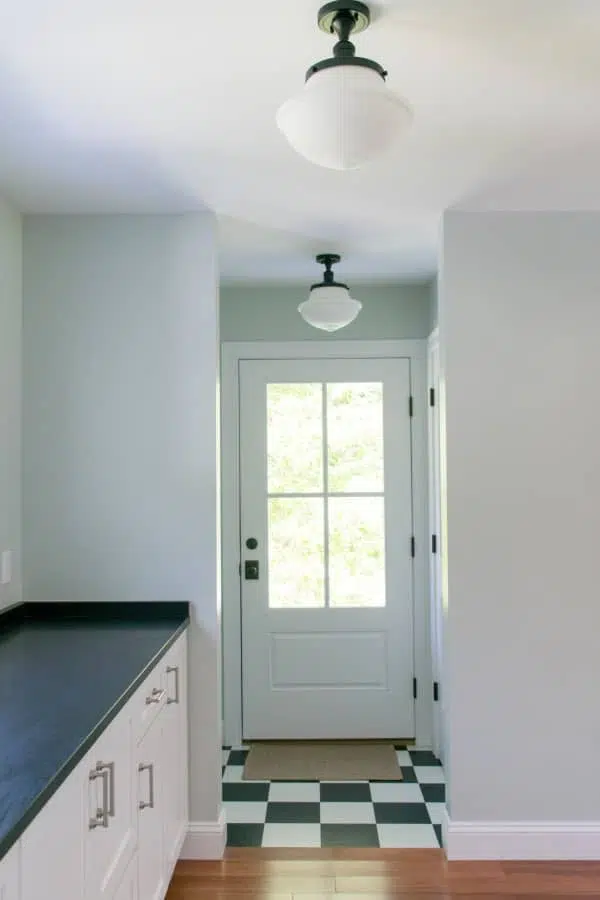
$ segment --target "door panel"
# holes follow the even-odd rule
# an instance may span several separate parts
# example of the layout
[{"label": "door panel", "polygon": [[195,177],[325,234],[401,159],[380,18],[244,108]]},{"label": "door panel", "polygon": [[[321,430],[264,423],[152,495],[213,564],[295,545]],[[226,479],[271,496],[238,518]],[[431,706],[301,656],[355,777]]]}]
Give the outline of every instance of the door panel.
[{"label": "door panel", "polygon": [[244,736],[248,739],[409,737],[414,736],[412,567],[410,553],[412,529],[411,443],[409,410],[410,362],[404,359],[350,359],[342,360],[248,360],[240,362],[240,428],[243,700]]}]

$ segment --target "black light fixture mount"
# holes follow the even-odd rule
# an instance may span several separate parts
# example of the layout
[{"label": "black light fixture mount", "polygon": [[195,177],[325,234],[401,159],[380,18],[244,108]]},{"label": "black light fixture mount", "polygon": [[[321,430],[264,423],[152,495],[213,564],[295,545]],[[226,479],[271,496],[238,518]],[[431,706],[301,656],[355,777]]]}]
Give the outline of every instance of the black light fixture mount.
[{"label": "black light fixture mount", "polygon": [[340,66],[356,66],[373,69],[385,80],[387,73],[380,64],[370,59],[356,56],[356,49],[349,36],[362,32],[370,25],[370,11],[368,6],[358,0],[333,0],[320,8],[317,19],[319,28],[329,34],[337,34],[338,40],[333,49],[333,56],[315,63],[306,72],[306,82],[316,73],[325,69]]},{"label": "black light fixture mount", "polygon": [[316,262],[321,265],[325,265],[325,270],[323,274],[323,281],[312,285],[310,289],[311,290],[325,286],[331,286],[343,288],[348,290],[348,285],[334,281],[334,274],[332,270],[332,266],[340,262],[342,258],[337,254],[325,253],[316,256]]}]

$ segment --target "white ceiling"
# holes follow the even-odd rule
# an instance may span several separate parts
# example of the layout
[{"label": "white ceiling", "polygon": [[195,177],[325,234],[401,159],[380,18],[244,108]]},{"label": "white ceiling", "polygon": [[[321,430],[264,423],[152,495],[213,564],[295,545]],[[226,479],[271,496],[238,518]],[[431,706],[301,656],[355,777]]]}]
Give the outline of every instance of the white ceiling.
[{"label": "white ceiling", "polygon": [[385,158],[357,172],[333,172],[315,167],[294,154],[275,127],[274,116],[279,103],[301,88],[307,65],[330,54],[333,41],[316,28],[317,0],[55,0],[22,0],[4,5],[0,19],[0,191],[26,211],[163,212],[215,209],[221,222],[221,266],[225,279],[310,279],[315,273],[313,254],[329,250],[343,253],[339,276],[360,279],[426,279],[435,271],[438,227],[442,211],[522,164],[571,141],[579,143],[600,137],[600,0],[389,0],[372,4],[374,24],[355,40],[359,54],[374,57],[389,70],[388,84],[407,98],[415,113],[410,134]]}]

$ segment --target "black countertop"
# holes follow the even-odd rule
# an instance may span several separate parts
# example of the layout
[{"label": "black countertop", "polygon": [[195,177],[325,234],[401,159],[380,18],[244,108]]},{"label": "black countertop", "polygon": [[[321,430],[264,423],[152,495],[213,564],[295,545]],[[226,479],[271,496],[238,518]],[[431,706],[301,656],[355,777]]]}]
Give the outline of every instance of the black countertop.
[{"label": "black countertop", "polygon": [[156,664],[189,623],[189,608],[187,603],[35,603],[25,603],[0,613],[0,860],[25,829]]}]

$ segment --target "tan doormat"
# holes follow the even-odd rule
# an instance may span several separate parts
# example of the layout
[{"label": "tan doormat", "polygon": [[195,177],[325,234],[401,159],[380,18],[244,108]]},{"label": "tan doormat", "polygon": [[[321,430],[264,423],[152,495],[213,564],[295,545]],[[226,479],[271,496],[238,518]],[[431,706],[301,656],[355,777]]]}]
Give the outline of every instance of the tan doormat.
[{"label": "tan doormat", "polygon": [[398,763],[393,743],[340,741],[336,742],[274,742],[252,743],[243,770],[243,779],[255,781],[286,780],[356,781],[380,780],[391,781],[403,781],[403,775]]}]

